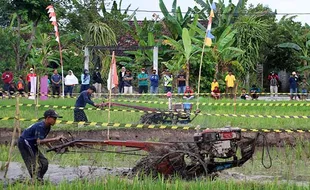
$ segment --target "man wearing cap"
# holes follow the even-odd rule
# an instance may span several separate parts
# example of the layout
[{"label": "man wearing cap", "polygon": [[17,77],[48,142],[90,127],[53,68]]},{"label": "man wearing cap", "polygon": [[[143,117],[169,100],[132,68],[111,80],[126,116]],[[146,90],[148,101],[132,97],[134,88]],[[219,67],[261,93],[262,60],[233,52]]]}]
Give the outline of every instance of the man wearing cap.
[{"label": "man wearing cap", "polygon": [[45,174],[48,168],[48,161],[38,148],[38,145],[58,141],[64,138],[63,136],[59,136],[54,138],[45,139],[50,131],[52,126],[56,123],[57,118],[63,118],[57,114],[54,110],[47,110],[44,114],[44,120],[36,123],[30,126],[24,130],[22,134],[18,140],[18,147],[27,169],[32,179],[36,179],[42,181]]},{"label": "man wearing cap", "polygon": [[79,97],[77,99],[75,104],[74,115],[74,121],[77,122],[83,121],[88,122],[88,119],[83,109],[85,108],[86,104],[89,104],[95,107],[98,107],[99,105],[94,103],[91,99],[91,95],[96,92],[96,88],[94,86],[90,86],[88,89],[80,93]]},{"label": "man wearing cap", "polygon": [[28,73],[26,79],[28,83],[28,91],[30,94],[31,90],[31,77],[36,77],[36,73],[34,73],[34,69],[32,68],[30,68],[30,73]]},{"label": "man wearing cap", "polygon": [[274,95],[276,97],[278,96],[278,92],[279,78],[277,74],[273,71],[268,75],[268,79],[270,84],[270,96],[272,99]]}]

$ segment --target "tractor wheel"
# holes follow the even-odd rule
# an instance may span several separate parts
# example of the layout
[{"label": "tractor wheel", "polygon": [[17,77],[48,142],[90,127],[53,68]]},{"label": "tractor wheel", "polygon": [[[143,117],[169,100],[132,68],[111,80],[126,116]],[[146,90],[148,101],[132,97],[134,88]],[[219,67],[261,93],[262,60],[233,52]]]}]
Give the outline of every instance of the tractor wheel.
[{"label": "tractor wheel", "polygon": [[140,123],[145,124],[162,124],[164,119],[164,117],[163,113],[147,113],[143,115],[142,115],[140,119]]}]

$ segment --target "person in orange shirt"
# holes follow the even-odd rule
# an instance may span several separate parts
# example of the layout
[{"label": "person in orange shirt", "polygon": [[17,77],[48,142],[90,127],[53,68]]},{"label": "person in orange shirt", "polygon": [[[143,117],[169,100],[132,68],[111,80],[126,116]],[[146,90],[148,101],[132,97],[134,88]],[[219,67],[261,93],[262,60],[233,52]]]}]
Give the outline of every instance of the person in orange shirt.
[{"label": "person in orange shirt", "polygon": [[30,68],[30,73],[27,74],[27,78],[26,79],[28,83],[28,92],[32,91],[31,90],[31,77],[36,77],[36,73],[35,75],[34,70],[33,68]]},{"label": "person in orange shirt", "polygon": [[230,97],[232,100],[235,94],[235,81],[236,81],[235,77],[232,73],[232,71],[229,71],[227,76],[225,77],[226,87],[226,94],[231,96]]}]

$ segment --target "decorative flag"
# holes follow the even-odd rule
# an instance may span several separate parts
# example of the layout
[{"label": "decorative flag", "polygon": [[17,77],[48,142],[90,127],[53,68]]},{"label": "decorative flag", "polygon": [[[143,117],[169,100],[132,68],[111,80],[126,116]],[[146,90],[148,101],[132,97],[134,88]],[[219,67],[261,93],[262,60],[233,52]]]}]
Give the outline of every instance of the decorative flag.
[{"label": "decorative flag", "polygon": [[216,6],[214,2],[213,2],[211,6],[211,12],[210,10],[209,20],[206,32],[205,41],[205,45],[210,47],[212,44],[212,40],[214,37],[211,33],[212,24],[212,20],[214,16],[214,12],[216,11]]},{"label": "decorative flag", "polygon": [[57,42],[60,43],[59,36],[58,27],[57,23],[56,14],[53,6],[51,5],[50,5],[45,9],[48,9],[49,16],[50,20],[48,21],[51,21],[53,26],[54,26],[55,35],[56,39]]},{"label": "decorative flag", "polygon": [[114,50],[112,54],[112,59],[111,61],[109,74],[107,82],[107,86],[108,90],[114,89],[113,88],[118,86],[118,79],[116,66],[116,62]]}]

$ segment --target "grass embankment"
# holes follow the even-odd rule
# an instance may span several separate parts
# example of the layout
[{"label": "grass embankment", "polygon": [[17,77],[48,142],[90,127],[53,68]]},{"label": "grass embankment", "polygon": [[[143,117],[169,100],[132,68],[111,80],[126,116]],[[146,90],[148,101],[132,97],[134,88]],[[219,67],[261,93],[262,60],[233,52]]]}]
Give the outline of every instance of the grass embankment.
[{"label": "grass embankment", "polygon": [[114,189],[147,190],[165,190],[169,189],[182,190],[228,190],[271,190],[305,190],[310,188],[305,186],[299,186],[295,184],[287,183],[277,183],[277,181],[271,182],[261,183],[257,182],[225,181],[221,180],[211,181],[200,179],[196,181],[192,181],[172,180],[174,181],[156,180],[148,179],[140,180],[136,178],[134,179],[130,179],[115,177],[108,177],[103,179],[85,180],[78,180],[70,183],[64,182],[57,185],[50,183],[43,185],[33,184],[35,185],[21,184],[8,185],[7,190],[19,189],[30,189],[37,190],[41,189],[48,190],[84,190],[89,189],[96,190],[111,189],[116,190]]},{"label": "grass embankment", "polygon": [[[305,119],[259,118],[230,117],[216,116],[207,116],[203,115],[198,117],[190,124],[194,126],[199,124],[203,127],[214,128],[223,127],[229,125],[242,128],[255,128],[259,129],[264,128],[282,129],[293,128],[310,128],[309,119]],[[307,106],[240,106],[204,106],[200,105],[199,108],[202,113],[221,114],[239,114],[262,115],[276,115],[299,116],[309,115],[308,108]],[[143,113],[117,112],[112,112],[110,122],[119,123],[127,123],[138,124],[140,117]],[[39,107],[37,113],[34,107],[27,107],[23,106],[20,107],[21,113],[21,117],[30,119],[40,117],[47,108]],[[98,122],[108,122],[108,112],[103,110],[86,110],[89,121]],[[39,101],[39,105],[71,106],[74,106],[75,99],[50,99],[46,101]],[[73,121],[73,110],[69,109],[55,108],[59,113],[64,116],[63,120]],[[127,104],[144,106],[163,109],[161,110],[167,110],[167,105],[163,104],[137,103],[127,103]],[[15,115],[15,107],[9,108],[1,108],[0,113],[1,117],[11,117]],[[207,98],[203,98],[198,102],[203,103],[234,103],[234,100],[223,100],[217,101]],[[147,97],[141,97],[133,100],[140,100],[167,101],[167,99],[149,96]],[[8,121],[0,121],[0,127],[13,127],[13,120]],[[1,105],[15,105],[15,99],[5,99],[1,101]],[[237,103],[274,103],[274,102],[258,101],[247,101],[237,100]],[[35,101],[22,98],[19,103],[28,104],[33,104]],[[76,130],[77,128],[73,126],[63,126],[62,124],[61,129],[65,129]],[[21,122],[21,127],[24,128],[29,126],[32,122]],[[99,128],[89,126],[82,129],[97,129]],[[128,109],[123,107],[112,107],[115,109]],[[293,103],[285,101],[283,102],[276,102],[277,103]],[[95,98],[95,102],[99,102],[101,101]],[[197,106],[193,106],[193,110],[195,110]],[[125,99],[125,97],[121,97],[118,99]],[[178,99],[175,101],[182,101],[184,100]],[[191,102],[196,103],[196,99]],[[293,102],[297,104],[301,102]],[[54,129],[58,129],[57,125]]]}]

